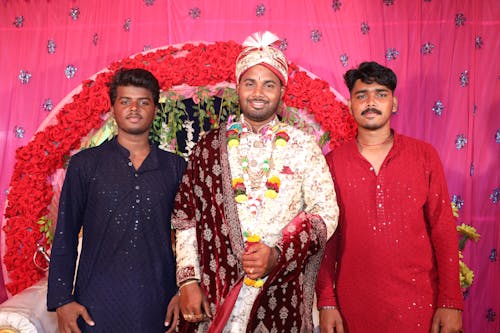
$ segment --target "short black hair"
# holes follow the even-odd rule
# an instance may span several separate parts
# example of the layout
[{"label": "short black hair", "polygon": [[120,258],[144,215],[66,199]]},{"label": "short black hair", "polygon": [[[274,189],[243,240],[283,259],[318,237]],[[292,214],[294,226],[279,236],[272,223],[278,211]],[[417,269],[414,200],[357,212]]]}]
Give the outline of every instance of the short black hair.
[{"label": "short black hair", "polygon": [[148,90],[152,93],[154,103],[157,107],[159,104],[159,97],[160,91],[159,82],[153,74],[147,70],[139,68],[135,68],[129,69],[122,68],[117,71],[114,75],[112,81],[108,84],[109,88],[109,97],[112,106],[115,102],[117,97],[117,88],[120,86],[131,86],[140,87],[144,88]]},{"label": "short black hair", "polygon": [[363,83],[370,84],[375,82],[388,88],[393,92],[396,88],[397,84],[397,78],[394,72],[389,68],[381,65],[375,62],[362,62],[358,68],[348,70],[344,75],[344,80],[346,85],[351,93],[354,86],[357,80],[360,79]]}]

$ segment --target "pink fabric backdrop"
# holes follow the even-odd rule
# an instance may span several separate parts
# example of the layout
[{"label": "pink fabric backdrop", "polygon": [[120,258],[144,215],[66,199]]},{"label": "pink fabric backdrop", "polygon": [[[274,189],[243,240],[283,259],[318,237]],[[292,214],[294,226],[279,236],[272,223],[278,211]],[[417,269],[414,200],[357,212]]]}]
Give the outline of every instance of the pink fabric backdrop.
[{"label": "pink fabric backdrop", "polygon": [[[463,0],[342,0],[294,1],[250,0],[244,1],[184,0],[141,0],[116,2],[95,0],[53,1],[4,1],[0,3],[0,98],[5,104],[0,113],[0,212],[4,210],[16,148],[26,144],[48,114],[50,103],[54,107],[83,80],[105,67],[111,62],[146,49],[189,41],[241,41],[253,31],[270,30],[286,40],[287,48],[285,52],[289,59],[329,82],[333,87],[348,97],[342,78],[344,71],[366,60],[374,60],[393,68],[398,75],[399,83],[396,93],[399,99],[400,110],[393,123],[396,130],[432,143],[438,150],[443,161],[451,194],[461,208],[459,221],[473,225],[481,235],[480,242],[467,244],[464,259],[475,272],[475,282],[466,295],[465,332],[500,332],[500,297],[496,289],[500,282],[500,265],[497,253],[500,242],[500,176],[499,167],[500,145],[500,63],[498,59],[500,52],[500,2],[496,0],[469,1]],[[0,282],[0,302],[8,295]]]}]

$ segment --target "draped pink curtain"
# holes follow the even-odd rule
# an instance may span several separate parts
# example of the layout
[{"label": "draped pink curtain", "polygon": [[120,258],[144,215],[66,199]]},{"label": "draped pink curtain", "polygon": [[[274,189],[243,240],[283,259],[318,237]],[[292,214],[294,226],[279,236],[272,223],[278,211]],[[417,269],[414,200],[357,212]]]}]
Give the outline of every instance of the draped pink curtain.
[{"label": "draped pink curtain", "polygon": [[[392,123],[397,131],[428,141],[437,148],[443,161],[452,198],[461,209],[459,222],[473,225],[481,235],[479,243],[468,243],[463,258],[475,273],[474,285],[466,292],[465,332],[500,332],[500,297],[496,289],[500,282],[500,264],[497,255],[500,231],[500,178],[499,167],[500,145],[500,61],[500,2],[496,0],[469,1],[463,0],[349,0],[287,1],[257,0],[239,1],[191,0],[178,1],[170,0],[101,1],[97,0],[51,1],[4,1],[0,2],[0,99],[5,105],[0,111],[0,211],[4,210],[17,148],[26,144],[50,111],[83,80],[105,67],[111,62],[150,48],[189,41],[241,41],[253,31],[270,30],[284,39],[288,58],[325,80],[347,98],[342,76],[347,69],[367,60],[374,60],[393,68],[398,77],[399,112]],[[0,282],[0,301],[8,297]]]}]

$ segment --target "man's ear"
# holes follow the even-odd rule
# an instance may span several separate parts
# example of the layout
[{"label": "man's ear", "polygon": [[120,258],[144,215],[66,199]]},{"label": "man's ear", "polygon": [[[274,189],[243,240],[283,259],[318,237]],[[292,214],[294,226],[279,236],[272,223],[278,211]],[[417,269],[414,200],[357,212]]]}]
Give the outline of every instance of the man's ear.
[{"label": "man's ear", "polygon": [[393,99],[393,103],[392,112],[395,113],[398,111],[398,101],[396,97],[394,95]]},{"label": "man's ear", "polygon": [[352,108],[351,100],[349,99],[347,104],[349,111],[351,114],[352,115],[353,115]]}]

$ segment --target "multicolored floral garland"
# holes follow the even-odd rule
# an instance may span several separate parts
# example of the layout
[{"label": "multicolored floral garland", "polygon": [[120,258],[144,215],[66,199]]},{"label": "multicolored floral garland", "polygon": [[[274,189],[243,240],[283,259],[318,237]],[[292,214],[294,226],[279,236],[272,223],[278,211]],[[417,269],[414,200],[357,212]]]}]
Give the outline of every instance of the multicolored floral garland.
[{"label": "multicolored floral garland", "polygon": [[[46,273],[34,264],[33,257],[39,247],[49,247],[50,240],[47,236],[46,223],[54,197],[54,190],[49,178],[64,169],[70,156],[82,148],[82,143],[103,126],[110,125],[106,118],[110,107],[107,84],[111,79],[114,71],[120,68],[144,68],[150,71],[158,78],[162,91],[168,91],[176,86],[200,87],[217,85],[222,82],[234,83],[234,68],[235,60],[242,47],[234,42],[218,42],[210,44],[186,44],[158,49],[126,58],[111,64],[106,71],[99,73],[93,78],[82,82],[81,91],[73,95],[72,101],[57,110],[56,121],[35,134],[30,142],[16,151],[16,161],[10,184],[5,214],[4,232],[5,250],[3,260],[7,273],[7,289],[11,294],[15,294],[39,281]],[[284,98],[286,105],[303,111],[314,118],[328,136],[329,147],[333,148],[342,142],[354,137],[356,126],[344,103],[337,100],[328,83],[316,78],[312,78],[292,62],[289,66],[289,82]],[[47,264],[42,261],[38,265],[42,266]]]},{"label": "multicolored floral garland", "polygon": [[[237,122],[232,122],[232,117],[227,126],[226,136],[229,152],[229,158],[237,158],[232,165],[239,165],[239,172],[234,173],[235,177],[232,180],[232,185],[236,202],[240,204],[248,201],[247,184],[248,180],[249,166],[249,161],[247,156],[241,156],[241,152],[239,148],[242,142],[247,142],[242,136],[245,136],[248,131],[247,126]],[[288,133],[279,125],[265,127],[265,132],[263,137],[268,140],[272,140],[274,146],[281,148],[285,147],[289,139]],[[277,197],[281,183],[279,175],[275,173],[269,176],[263,185],[265,186],[264,197],[274,199]],[[262,176],[266,175],[270,172],[272,160],[272,153],[270,158],[264,158],[261,166]],[[250,210],[254,210],[250,204]],[[283,171],[279,168],[278,172]],[[261,198],[256,200],[260,202]]]}]

